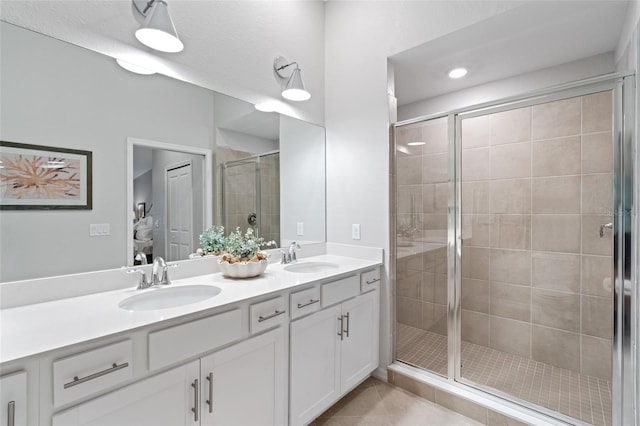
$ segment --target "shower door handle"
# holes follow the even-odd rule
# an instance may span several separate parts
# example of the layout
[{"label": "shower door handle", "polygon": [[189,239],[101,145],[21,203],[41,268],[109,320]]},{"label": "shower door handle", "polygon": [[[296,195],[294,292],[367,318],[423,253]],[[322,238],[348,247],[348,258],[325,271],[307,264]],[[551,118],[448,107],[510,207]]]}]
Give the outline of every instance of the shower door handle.
[{"label": "shower door handle", "polygon": [[613,223],[608,223],[606,224],[601,224],[599,234],[600,238],[603,238],[604,236],[604,228],[611,229],[613,228]]}]

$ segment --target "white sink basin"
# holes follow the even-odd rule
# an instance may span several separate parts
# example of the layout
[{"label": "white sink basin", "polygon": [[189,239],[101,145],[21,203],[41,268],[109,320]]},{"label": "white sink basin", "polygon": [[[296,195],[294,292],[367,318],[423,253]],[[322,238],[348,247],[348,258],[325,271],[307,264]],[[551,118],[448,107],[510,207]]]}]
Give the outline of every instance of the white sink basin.
[{"label": "white sink basin", "polygon": [[290,264],[284,267],[284,270],[291,272],[300,273],[315,273],[327,271],[333,269],[338,268],[338,264],[327,262],[305,262]]},{"label": "white sink basin", "polygon": [[186,285],[188,286],[168,287],[147,290],[123,300],[117,305],[122,309],[130,311],[142,311],[164,309],[195,303],[214,297],[220,293],[221,289],[215,286],[203,285]]}]

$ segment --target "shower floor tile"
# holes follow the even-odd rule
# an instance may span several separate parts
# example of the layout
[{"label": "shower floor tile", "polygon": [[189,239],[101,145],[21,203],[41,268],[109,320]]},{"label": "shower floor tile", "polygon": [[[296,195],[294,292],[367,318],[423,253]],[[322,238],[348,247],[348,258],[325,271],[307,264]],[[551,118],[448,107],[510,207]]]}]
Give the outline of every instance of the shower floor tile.
[{"label": "shower floor tile", "polygon": [[[553,366],[517,355],[506,353],[487,347],[463,341],[461,347],[461,357],[462,363],[461,374],[463,378],[477,384],[490,387],[519,399],[544,407],[598,426],[611,426],[611,382]],[[447,372],[448,349],[446,336],[398,323],[397,328],[397,357],[399,361],[445,376]]]}]

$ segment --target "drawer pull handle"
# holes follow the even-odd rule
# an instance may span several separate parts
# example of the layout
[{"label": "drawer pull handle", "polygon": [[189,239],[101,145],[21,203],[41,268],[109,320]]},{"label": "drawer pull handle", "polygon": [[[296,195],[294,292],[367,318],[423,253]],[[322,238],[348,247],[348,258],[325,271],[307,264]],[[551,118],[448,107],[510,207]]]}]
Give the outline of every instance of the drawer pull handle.
[{"label": "drawer pull handle", "polygon": [[286,312],[285,310],[281,311],[276,310],[274,313],[265,317],[259,315],[258,322],[262,322],[278,316],[283,314]]},{"label": "drawer pull handle", "polygon": [[305,307],[319,302],[321,300],[317,299],[317,300],[310,299],[310,301],[306,303],[302,304],[298,303],[297,305],[298,309],[304,308]]},{"label": "drawer pull handle", "polygon": [[108,374],[128,367],[130,363],[126,362],[119,365],[117,363],[113,363],[111,367],[82,378],[75,376],[71,382],[64,384],[64,390],[69,388],[86,382],[103,376]]},{"label": "drawer pull handle", "polygon": [[15,401],[9,401],[7,409],[8,409],[7,418],[7,425],[10,426],[15,426]]},{"label": "drawer pull handle", "polygon": [[342,315],[337,318],[340,323],[338,335],[341,339],[341,342],[344,338],[343,331],[343,320],[344,316]]},{"label": "drawer pull handle", "polygon": [[208,405],[208,409],[209,413],[213,413],[213,374],[211,371],[208,376],[206,378],[208,382],[209,394],[209,399],[205,400]]},{"label": "drawer pull handle", "polygon": [[366,284],[369,285],[374,283],[380,281],[380,278],[374,278],[370,280],[366,280]]},{"label": "drawer pull handle", "polygon": [[200,409],[199,404],[199,380],[195,379],[193,383],[191,385],[194,389],[194,406],[195,407],[190,410],[194,413],[194,421],[198,423],[199,417],[199,413]]},{"label": "drawer pull handle", "polygon": [[349,337],[350,321],[349,317],[350,319],[349,313],[347,313],[342,316],[345,318],[346,318],[346,329],[343,330],[344,333],[347,338]]}]

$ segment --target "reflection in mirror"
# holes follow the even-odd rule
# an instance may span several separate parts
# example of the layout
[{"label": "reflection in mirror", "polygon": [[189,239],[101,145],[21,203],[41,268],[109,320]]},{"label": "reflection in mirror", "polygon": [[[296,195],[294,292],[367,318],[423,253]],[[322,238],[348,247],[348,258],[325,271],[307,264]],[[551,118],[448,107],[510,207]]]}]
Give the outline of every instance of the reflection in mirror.
[{"label": "reflection in mirror", "polygon": [[168,144],[133,139],[129,139],[133,170],[129,171],[128,190],[132,195],[133,220],[130,234],[133,242],[130,260],[135,264],[151,263],[154,257],[159,256],[168,261],[185,260],[199,247],[199,236],[210,222],[211,212],[210,194],[211,190],[210,151],[188,148],[175,145],[170,150]]},{"label": "reflection in mirror", "polygon": [[216,127],[216,169],[217,185],[216,204],[219,208],[215,223],[224,226],[228,233],[238,227],[242,229],[252,227],[256,235],[262,237],[267,241],[273,240],[280,247],[280,152],[279,115],[275,113],[260,112],[251,104],[228,96],[217,94],[214,100],[214,111]]},{"label": "reflection in mirror", "polygon": [[[259,190],[255,191],[255,209],[245,209],[247,201],[226,202],[227,207],[243,220],[237,224],[246,229],[249,214],[255,212],[262,235],[283,245],[292,240],[304,243],[325,241],[324,131],[321,127],[277,114],[257,111],[252,104],[161,75],[142,76],[125,71],[110,57],[0,21],[1,99],[0,140],[91,151],[93,155],[93,209],[81,211],[0,211],[0,282],[45,277],[120,267],[134,263],[134,219],[138,203],[145,203],[143,215],[152,217],[146,220],[138,213],[136,236],[143,237],[136,250],[170,257],[164,232],[165,220],[158,200],[133,202],[133,178],[126,175],[134,155],[127,153],[127,139],[132,138],[159,141],[152,149],[188,152],[203,155],[213,153],[210,161],[205,160],[205,169],[210,166],[212,178],[205,180],[205,195],[192,197],[203,202],[204,218],[205,225],[222,224],[233,228],[232,214],[223,220],[222,191],[218,166],[223,163],[278,151],[280,157],[261,157]],[[109,235],[89,236],[90,226],[96,224],[109,224]],[[182,248],[183,254],[198,249],[195,240],[191,248]],[[33,253],[38,253],[38,262],[33,261]]]}]

